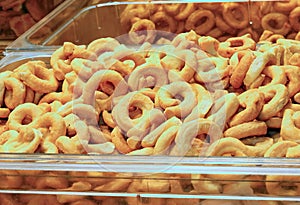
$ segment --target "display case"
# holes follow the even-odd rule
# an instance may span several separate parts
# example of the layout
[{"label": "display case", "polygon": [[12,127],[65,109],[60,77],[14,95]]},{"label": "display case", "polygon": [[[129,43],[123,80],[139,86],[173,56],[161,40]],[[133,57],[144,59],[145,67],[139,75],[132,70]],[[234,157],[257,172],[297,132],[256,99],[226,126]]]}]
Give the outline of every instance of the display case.
[{"label": "display case", "polygon": [[217,1],[213,2],[195,1],[113,1],[83,1],[67,0],[5,49],[5,56],[0,62],[1,103],[0,146],[0,204],[16,204],[20,205],[47,204],[67,205],[96,204],[148,205],[153,204],[172,205],[213,204],[248,205],[252,204],[291,205],[300,204],[299,118],[300,104],[300,66],[299,1]]}]

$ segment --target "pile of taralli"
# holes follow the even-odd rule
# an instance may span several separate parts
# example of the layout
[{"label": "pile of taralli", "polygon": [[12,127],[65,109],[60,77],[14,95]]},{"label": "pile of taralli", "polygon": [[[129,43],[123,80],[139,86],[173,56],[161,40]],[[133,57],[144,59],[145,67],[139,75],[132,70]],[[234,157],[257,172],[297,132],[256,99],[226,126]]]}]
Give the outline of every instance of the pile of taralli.
[{"label": "pile of taralli", "polygon": [[128,4],[120,16],[120,21],[125,32],[133,32],[143,28],[149,30],[159,30],[178,34],[192,30],[199,34],[213,37],[220,41],[224,41],[231,37],[241,36],[250,33],[255,41],[258,41],[261,34],[266,30],[271,31],[282,37],[293,39],[300,30],[300,3],[296,0],[288,0],[288,1],[242,2],[225,2],[195,3],[181,3],[159,4],[154,3],[142,4]]},{"label": "pile of taralli", "polygon": [[50,60],[50,65],[40,60],[30,61],[10,71],[3,71],[0,75],[1,116],[0,153],[26,153],[105,154],[193,156],[237,156],[260,157],[299,157],[300,121],[300,53],[299,32],[294,40],[281,38],[269,31],[264,31],[257,44],[248,33],[240,37],[233,37],[221,42],[212,37],[198,35],[193,31],[177,35],[174,39],[158,46],[145,42],[137,48],[124,45],[114,38],[100,38],[85,46],[80,46],[67,42],[53,53]]}]

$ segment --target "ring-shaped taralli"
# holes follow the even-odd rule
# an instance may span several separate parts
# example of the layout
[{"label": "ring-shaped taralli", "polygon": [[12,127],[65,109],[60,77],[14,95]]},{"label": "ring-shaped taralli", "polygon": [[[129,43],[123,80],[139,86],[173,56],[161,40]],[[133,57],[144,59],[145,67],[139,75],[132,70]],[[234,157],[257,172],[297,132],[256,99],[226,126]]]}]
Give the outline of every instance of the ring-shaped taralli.
[{"label": "ring-shaped taralli", "polygon": [[[113,119],[115,120],[116,124],[122,131],[126,132],[135,126],[144,117],[154,108],[154,104],[151,99],[147,96],[144,95],[138,91],[134,91],[136,92],[131,92],[127,94],[113,107],[112,112]],[[135,107],[141,110],[142,110],[142,116],[139,116],[141,117],[135,119],[131,119],[129,112],[130,107]]]},{"label": "ring-shaped taralli", "polygon": [[289,20],[291,25],[294,30],[295,28],[295,31],[300,31],[300,19],[299,21],[300,15],[300,6],[299,6],[295,8],[291,11],[291,12],[289,16]]},{"label": "ring-shaped taralli", "polygon": [[158,30],[172,33],[176,32],[177,28],[176,27],[176,23],[174,19],[170,16],[165,13],[165,12],[160,11],[158,12],[157,12],[149,18],[155,24],[155,28]]},{"label": "ring-shaped taralli", "polygon": [[104,53],[114,51],[115,48],[121,45],[120,44],[116,39],[109,37],[105,37],[107,38],[101,38],[93,41],[88,44],[87,49],[87,50],[92,52],[99,56]]},{"label": "ring-shaped taralli", "polygon": [[27,127],[18,132],[14,130],[11,130],[7,131],[0,136],[0,139],[4,135],[9,135],[9,138],[5,141],[1,143],[0,148],[0,152],[9,153],[9,152],[18,153],[33,153],[36,151],[40,144],[42,140],[42,134],[39,130]]},{"label": "ring-shaped taralli", "polygon": [[195,6],[194,3],[182,3],[179,9],[179,11],[176,16],[173,17],[177,20],[183,20],[187,18],[188,18],[189,15],[195,10]]},{"label": "ring-shaped taralli", "polygon": [[197,34],[201,35],[205,34],[211,30],[214,27],[215,23],[215,17],[213,13],[211,11],[207,10],[197,10],[190,14],[186,22],[185,28],[188,30],[194,30]]},{"label": "ring-shaped taralli", "polygon": [[186,49],[184,50],[176,51],[171,55],[174,55],[174,59],[178,59],[179,66],[178,64],[176,67],[169,66],[170,60],[172,63],[172,58],[168,60],[166,59],[168,55],[164,58],[161,61],[162,67],[168,70],[169,70],[168,75],[170,82],[179,81],[183,80],[187,82],[188,82],[192,79],[197,68],[197,62],[195,54],[191,51]]},{"label": "ring-shaped taralli", "polygon": [[262,17],[262,26],[264,30],[268,30],[273,32],[277,34],[280,34],[284,36],[290,31],[291,27],[291,26],[288,21],[289,21],[287,16],[285,14],[279,13],[270,13]]},{"label": "ring-shaped taralli", "polygon": [[132,42],[136,44],[141,44],[145,42],[153,43],[154,40],[156,36],[155,25],[153,22],[147,19],[143,19],[136,21],[132,26],[128,34],[128,36],[131,41]]},{"label": "ring-shaped taralli", "polygon": [[222,13],[224,19],[227,23],[229,25],[234,28],[241,29],[245,28],[249,23],[249,16],[248,11],[245,5],[238,3],[234,3],[226,3],[223,8]]},{"label": "ring-shaped taralli", "polygon": [[39,118],[44,112],[39,106],[33,103],[24,103],[24,104],[17,106],[9,115],[7,123],[10,130],[14,130],[19,131],[23,128],[24,128],[32,124],[32,122]]},{"label": "ring-shaped taralli", "polygon": [[234,126],[247,122],[249,122],[253,120],[258,116],[262,109],[264,104],[264,95],[256,89],[251,89],[244,92],[238,96],[239,104],[240,102],[240,107],[241,107],[245,109],[233,116],[229,124],[231,127]]},{"label": "ring-shaped taralli", "polygon": [[266,188],[269,194],[275,195],[278,196],[295,196],[299,195],[300,191],[300,185],[299,180],[300,180],[299,176],[295,176],[277,175],[268,175],[266,178]]},{"label": "ring-shaped taralli", "polygon": [[11,77],[4,79],[4,83],[6,90],[4,96],[4,102],[7,108],[12,109],[25,102],[26,88],[24,84],[19,80],[15,78]]},{"label": "ring-shaped taralli", "polygon": [[287,1],[284,1],[274,2],[273,6],[275,11],[281,12],[284,13],[288,13],[292,11],[293,9],[297,7],[297,0],[291,0]]},{"label": "ring-shaped taralli", "polygon": [[[300,141],[299,136],[300,132],[300,128],[296,122],[299,121],[299,116],[297,116],[297,114],[299,115],[299,111],[294,111],[290,109],[286,109],[284,112],[280,133],[280,134],[283,139],[283,140],[287,140],[291,141],[298,142]],[[295,118],[296,117],[298,118]]]},{"label": "ring-shaped taralli", "polygon": [[177,82],[173,82],[173,83],[162,86],[157,92],[157,94],[155,100],[155,105],[162,107],[164,110],[165,115],[169,118],[173,116],[175,116],[179,118],[183,118],[187,116],[192,110],[196,104],[197,102],[196,96],[191,87],[190,84],[187,83],[183,81],[179,81]]},{"label": "ring-shaped taralli", "polygon": [[137,67],[132,72],[129,76],[128,79],[128,84],[129,88],[133,91],[139,90],[143,88],[158,88],[166,84],[169,82],[166,70],[161,67],[161,65],[157,65],[153,63],[149,62]]},{"label": "ring-shaped taralli", "polygon": [[44,142],[47,141],[53,143],[55,143],[56,139],[61,136],[65,136],[66,134],[66,125],[64,120],[62,116],[54,112],[49,112],[44,114],[35,120],[32,124],[33,127],[40,130],[42,132],[43,136],[43,140]]},{"label": "ring-shaped taralli", "polygon": [[92,74],[99,70],[105,69],[104,68],[104,67],[100,62],[96,61],[89,60],[89,59],[76,58],[72,60],[71,64],[73,71],[70,72],[65,75],[65,77],[69,82],[71,78],[72,80],[70,81],[74,82],[79,78],[83,81],[85,82],[90,78]]},{"label": "ring-shaped taralli", "polygon": [[87,104],[94,105],[95,101],[95,93],[98,89],[99,85],[104,82],[108,82],[112,84],[114,88],[114,92],[111,96],[117,97],[118,96],[126,94],[128,90],[128,86],[123,77],[118,72],[111,70],[100,70],[93,74],[92,76],[87,82],[83,90],[82,96],[83,102]]},{"label": "ring-shaped taralli", "polygon": [[249,69],[251,64],[255,58],[254,54],[250,51],[241,51],[239,52],[235,52],[237,53],[233,55],[237,55],[238,63],[235,65],[234,65],[232,73],[230,79],[230,83],[234,88],[238,88],[243,85],[243,81],[245,77],[247,72]]},{"label": "ring-shaped taralli", "polygon": [[285,85],[287,81],[286,74],[285,76],[285,71],[284,67],[280,66],[272,65],[274,66],[268,66],[263,70],[262,74],[264,74],[272,79],[270,83],[268,83],[268,85],[281,84]]},{"label": "ring-shaped taralli", "polygon": [[205,84],[208,83],[220,81],[220,80],[225,78],[225,77],[229,76],[231,66],[228,66],[228,59],[219,57],[209,57],[198,61],[198,66],[196,72],[194,76],[195,81],[201,83]]},{"label": "ring-shaped taralli", "polygon": [[256,44],[254,40],[250,37],[250,34],[248,34],[238,37],[233,37],[229,38],[225,41],[220,43],[218,50],[218,53],[222,56],[226,58],[230,58],[234,53],[238,51],[250,49],[251,50],[255,50],[256,46]]},{"label": "ring-shaped taralli", "polygon": [[142,19],[149,18],[149,14],[150,15],[148,11],[146,11],[144,7],[137,7],[135,8],[127,9],[123,11],[120,17],[120,22],[125,31],[129,31],[133,23],[137,21],[138,20]]},{"label": "ring-shaped taralli", "polygon": [[96,60],[97,58],[96,54],[86,49],[85,46],[78,46],[70,42],[65,42],[62,47],[61,47],[54,52],[51,56],[50,63],[53,69],[55,77],[59,80],[63,80],[66,73],[71,72],[72,68],[70,64],[73,59],[76,58],[81,58],[93,60]]},{"label": "ring-shaped taralli", "polygon": [[27,71],[24,70],[18,73],[19,78],[23,81],[23,83],[29,87],[36,92],[43,93],[53,92],[57,90],[59,85],[58,81],[55,77],[53,70],[47,68],[45,63],[43,62],[41,62],[31,61],[24,65],[25,66],[27,67]]},{"label": "ring-shaped taralli", "polygon": [[209,136],[209,139],[205,139],[210,143],[213,143],[223,137],[222,129],[215,123],[213,121],[206,119],[200,118],[195,120],[184,123],[181,125],[175,138],[175,144],[170,154],[173,155],[180,156],[184,156],[189,150],[191,148],[193,139],[200,135],[204,134]]},{"label": "ring-shaped taralli", "polygon": [[275,84],[277,85],[264,86],[257,89],[264,94],[265,102],[267,102],[263,107],[258,117],[258,119],[263,120],[261,121],[267,120],[274,116],[284,108],[284,107],[288,102],[289,98],[289,94],[287,89],[284,85],[280,84]]}]

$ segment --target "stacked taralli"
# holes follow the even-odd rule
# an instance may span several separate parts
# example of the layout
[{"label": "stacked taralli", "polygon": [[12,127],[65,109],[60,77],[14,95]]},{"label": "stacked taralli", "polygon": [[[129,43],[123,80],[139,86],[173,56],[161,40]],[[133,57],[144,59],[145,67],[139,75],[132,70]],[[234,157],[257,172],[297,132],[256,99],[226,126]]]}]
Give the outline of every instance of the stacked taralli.
[{"label": "stacked taralli", "polygon": [[[201,36],[192,31],[178,35],[168,43],[153,46],[147,42],[134,48],[121,43],[112,37],[98,39],[85,46],[80,46],[67,42],[53,53],[49,65],[42,61],[30,61],[10,71],[1,72],[1,116],[2,120],[0,140],[0,152],[88,154],[86,153],[143,155],[208,156],[296,157],[300,154],[297,150],[299,139],[299,96],[300,86],[299,41],[281,38],[266,30],[257,44],[248,34],[240,37],[233,37],[221,42],[211,37]],[[275,150],[287,150],[279,155]]]}]

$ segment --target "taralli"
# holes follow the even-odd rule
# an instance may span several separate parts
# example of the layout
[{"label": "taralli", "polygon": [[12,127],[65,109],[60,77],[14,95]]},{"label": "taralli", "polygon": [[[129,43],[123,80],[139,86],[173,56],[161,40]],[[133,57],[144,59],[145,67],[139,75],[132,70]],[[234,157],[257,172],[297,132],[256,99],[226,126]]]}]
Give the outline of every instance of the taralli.
[{"label": "taralli", "polygon": [[129,37],[132,43],[139,44],[146,42],[152,43],[154,40],[156,36],[155,28],[155,24],[151,21],[147,19],[143,19],[136,21],[131,27],[131,28],[129,32]]},{"label": "taralli", "polygon": [[154,88],[152,89],[158,88],[166,84],[168,84],[169,79],[168,78],[166,70],[161,67],[161,65],[157,65],[152,63],[147,63],[140,66],[136,67],[134,71],[132,71],[128,78],[128,85],[131,90],[131,91],[135,91],[140,90],[143,88]]},{"label": "taralli", "polygon": [[250,86],[261,73],[267,65],[275,65],[276,63],[276,58],[274,54],[270,52],[267,51],[261,55],[256,57],[253,61],[249,68],[243,81],[243,82],[246,86]]},{"label": "taralli", "polygon": [[195,73],[194,78],[197,82],[206,84],[208,83],[220,81],[222,79],[228,76],[229,76],[231,66],[228,66],[228,59],[224,58],[216,57],[208,57],[210,58],[205,58],[198,61],[199,66]]},{"label": "taralli", "polygon": [[25,103],[21,105],[20,105],[13,110],[10,114],[8,118],[8,122],[7,122],[9,129],[19,131],[23,128],[27,127],[27,126],[32,124],[32,122],[36,120],[38,118],[44,113],[42,109],[35,104],[31,103]]},{"label": "taralli", "polygon": [[18,78],[26,85],[36,92],[43,93],[47,93],[56,91],[59,85],[57,79],[55,78],[53,70],[51,69],[46,68],[46,64],[45,63],[41,61],[36,62],[32,61],[34,62],[28,62],[27,64],[21,65],[25,67],[23,68],[16,68],[21,70],[18,73]]},{"label": "taralli", "polygon": [[69,42],[65,42],[63,46],[55,51],[51,57],[50,62],[51,66],[53,67],[53,71],[55,76],[57,80],[63,80],[65,76],[67,73],[72,71],[71,62],[74,58],[81,58],[93,60],[96,60],[97,57],[95,53],[89,50],[87,50],[82,46],[78,46],[74,44]]},{"label": "taralli", "polygon": [[252,122],[248,122],[237,125],[232,127],[228,129],[224,132],[224,137],[233,137],[239,139],[251,136],[255,136],[266,135],[267,133],[267,126],[265,122],[253,121]]},{"label": "taralli", "polygon": [[[164,109],[164,112],[168,119],[169,118],[175,116],[179,118],[183,118],[187,116],[192,110],[192,109],[196,104],[196,97],[194,92],[189,84],[183,81],[178,81],[180,82],[176,82],[166,85],[162,86],[157,92],[157,97],[155,100],[155,104],[158,105]],[[177,97],[178,99],[175,98]]]},{"label": "taralli", "polygon": [[[144,95],[137,91],[129,93],[124,97],[123,97],[121,101],[117,103],[112,112],[112,115],[115,121],[118,125],[122,131],[126,132],[128,131],[135,126],[142,119],[146,117],[147,118],[150,111],[154,108],[154,104],[150,98]],[[134,119],[131,119],[129,113],[129,108],[131,107],[135,107],[143,111],[142,113],[143,115],[138,118]]]},{"label": "taralli", "polygon": [[249,21],[248,16],[248,11],[246,7],[244,5],[236,3],[228,3],[223,5],[224,7],[223,11],[222,12],[224,19],[231,27],[241,29],[245,28],[248,24]]},{"label": "taralli", "polygon": [[236,52],[241,50],[245,50],[249,49],[251,50],[255,50],[256,45],[254,40],[250,37],[250,34],[246,34],[246,35],[240,37],[236,37],[228,38],[225,42],[221,42],[218,49],[218,53],[222,56],[226,58],[230,57]]},{"label": "taralli", "polygon": [[173,33],[176,32],[176,22],[172,17],[168,15],[164,12],[160,11],[158,11],[150,17],[150,20],[155,24],[155,28],[162,31],[167,32]]},{"label": "taralli", "polygon": [[[196,13],[200,21],[192,25],[196,27],[205,24],[211,14],[213,27],[206,33],[215,32],[216,38],[199,33],[205,31],[191,31],[175,36],[169,34],[157,35],[151,39],[145,40],[150,36],[140,39],[133,36],[140,45],[128,46],[113,38],[100,38],[83,47],[68,42],[54,54],[51,66],[41,61],[31,61],[18,67],[12,71],[0,73],[0,152],[10,153],[51,154],[71,154],[71,161],[77,156],[88,155],[101,159],[110,155],[121,156],[125,159],[140,156],[147,160],[150,155],[158,157],[172,156],[172,158],[189,157],[209,159],[213,157],[227,158],[224,162],[233,157],[300,158],[300,147],[298,143],[300,125],[299,68],[299,41],[294,39],[298,35],[289,18],[287,23],[291,25],[288,35],[293,39],[273,31],[267,31],[259,38],[261,27],[253,15],[240,12],[248,6],[233,7],[236,4],[218,3],[211,7],[194,3],[185,8],[182,4],[171,4],[167,7],[156,3],[150,6],[140,6],[132,5],[133,12],[126,10],[135,19],[128,19],[125,13],[119,17],[126,18],[129,29],[148,32],[150,27],[136,27],[142,22],[169,31],[171,25],[176,32],[181,29],[186,30],[187,21],[194,20]],[[0,172],[3,189],[29,189],[43,191],[63,192],[57,195],[38,197],[9,195],[5,198],[0,195],[0,204],[68,204],[72,205],[91,204],[135,204],[139,203],[168,205],[192,203],[197,204],[213,204],[218,201],[200,199],[178,200],[143,198],[136,198],[136,193],[169,193],[182,195],[201,194],[265,196],[269,194],[298,196],[297,182],[287,183],[285,177],[273,178],[265,175],[255,176],[243,174],[198,173],[188,174],[155,174],[145,178],[139,174],[127,175],[110,172],[78,172],[74,171],[52,172],[37,171],[31,172],[23,170],[17,173]],[[276,9],[264,4],[265,8],[258,6],[257,2],[249,2],[249,7],[257,8],[257,18],[280,9],[285,10],[284,5],[278,5]],[[245,19],[253,19],[253,26],[243,28],[235,27],[227,21],[231,14],[241,24]],[[105,192],[128,193],[126,196],[113,198],[106,195]],[[228,200],[222,204],[255,204],[250,202]],[[94,192],[94,196],[84,194],[79,196],[70,192]],[[36,88],[28,83],[29,78],[40,86]],[[222,16],[224,8],[232,13],[226,17]],[[203,12],[210,14],[202,19]],[[157,21],[153,22],[151,18],[156,15]],[[8,104],[14,99],[14,107]],[[185,15],[180,17],[180,11],[184,11]],[[290,13],[296,8],[288,8]],[[227,39],[223,43],[218,39]],[[253,32],[259,35],[254,37]]]},{"label": "taralli", "polygon": [[[235,29],[226,23],[227,22],[223,19],[222,15],[218,15],[218,13],[215,18],[215,22],[218,29],[220,29],[222,32],[219,37],[222,36],[223,32],[229,33],[230,34],[234,34],[236,33],[236,29]],[[208,36],[208,33],[207,34]]]},{"label": "taralli", "polygon": [[[207,10],[199,10],[195,11],[191,14],[189,16],[186,21],[185,28],[188,30],[194,30],[197,34],[201,35],[205,34],[213,28],[215,23],[214,20],[215,16],[214,15],[211,11]],[[204,22],[199,25],[198,21],[199,22]]]},{"label": "taralli", "polygon": [[4,79],[4,84],[6,89],[4,97],[4,102],[6,106],[10,109],[14,109],[15,108],[19,105],[25,102],[26,90],[26,88],[24,84],[19,80],[11,77],[9,78]]},{"label": "taralli", "polygon": [[244,110],[240,111],[240,112],[233,116],[229,124],[230,126],[234,126],[247,122],[251,121],[257,118],[263,107],[264,103],[264,97],[263,93],[256,89],[249,89],[238,96],[239,104],[240,102],[240,107],[244,108]]},{"label": "taralli", "polygon": [[205,151],[206,156],[241,156],[241,157],[249,155],[248,154],[249,150],[246,145],[245,145],[239,140],[235,138],[229,137],[225,137],[227,138],[224,138],[217,140],[208,147],[206,153]]},{"label": "taralli", "polygon": [[[231,66],[233,66],[233,70],[230,79],[230,84],[235,88],[240,88],[243,83],[243,81],[249,69],[251,64],[255,58],[254,54],[250,51],[239,51],[241,52],[237,52],[233,55],[237,55],[238,62],[234,65]],[[233,56],[232,58],[234,58]]]},{"label": "taralli", "polygon": [[33,122],[32,125],[34,128],[39,129],[40,129],[43,134],[43,139],[44,141],[48,141],[54,143],[58,137],[63,136],[66,134],[66,126],[64,120],[60,115],[56,113],[51,113],[49,112],[44,114]]},{"label": "taralli", "polygon": [[262,26],[264,30],[268,30],[278,34],[285,35],[290,31],[291,27],[291,26],[288,22],[288,17],[285,15],[281,13],[269,13],[262,18]]},{"label": "taralli", "polygon": [[209,120],[199,118],[201,119],[194,120],[183,124],[180,128],[176,136],[175,140],[175,144],[171,152],[171,155],[182,156],[184,156],[191,147],[192,141],[195,138],[203,134],[204,134],[210,137],[202,140],[212,143],[223,137],[222,131],[220,127],[215,123]]},{"label": "taralli", "polygon": [[[300,130],[299,127],[299,123],[296,122],[299,122],[299,111],[296,111],[296,112],[290,109],[286,109],[284,112],[280,134],[284,140],[294,141],[297,142],[299,141],[298,136]],[[296,117],[298,118],[295,118]]]},{"label": "taralli", "polygon": [[[192,51],[188,50],[182,50],[178,51],[173,51],[175,52],[171,54],[175,56],[167,60],[167,56],[161,60],[163,68],[169,70],[168,75],[170,82],[179,81],[183,80],[187,82],[191,80],[194,75],[197,66],[197,62],[195,54]],[[177,58],[178,60],[179,65],[177,65],[174,70],[174,67],[170,66],[170,60],[171,62],[175,59]]]},{"label": "taralli", "polygon": [[188,3],[186,4],[181,4],[180,9],[179,7],[179,12],[177,14],[174,18],[177,20],[182,20],[188,18],[190,14],[194,11],[195,7],[196,6],[192,3]]},{"label": "taralli", "polygon": [[275,84],[277,85],[272,85],[258,88],[260,89],[258,90],[263,93],[265,97],[265,101],[269,101],[263,107],[258,117],[261,120],[266,120],[276,115],[288,102],[289,97],[288,96],[288,91],[286,87],[284,85],[280,84]]},{"label": "taralli", "polygon": [[9,130],[5,132],[0,135],[0,139],[1,143],[0,148],[0,152],[7,153],[12,152],[12,151],[16,153],[34,153],[37,149],[39,145],[42,140],[42,133],[38,130],[30,128],[25,128],[27,129],[23,129],[18,133],[19,132],[13,130]]}]

